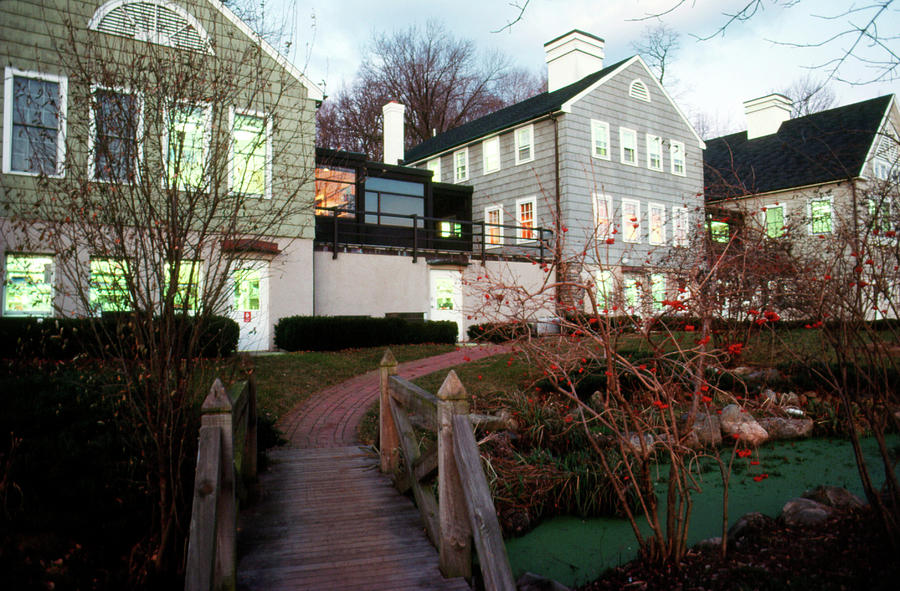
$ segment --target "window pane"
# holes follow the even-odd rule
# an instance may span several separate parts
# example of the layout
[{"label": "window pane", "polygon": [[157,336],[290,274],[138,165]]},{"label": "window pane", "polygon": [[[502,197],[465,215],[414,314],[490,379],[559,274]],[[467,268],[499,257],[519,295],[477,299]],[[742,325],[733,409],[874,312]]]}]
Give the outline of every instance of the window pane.
[{"label": "window pane", "polygon": [[[202,263],[198,261],[185,260],[180,262],[175,288],[173,304],[176,310],[181,311],[195,312],[198,308],[199,298],[200,267]],[[168,267],[166,289],[171,283],[173,268],[173,264],[170,263]]]},{"label": "window pane", "polygon": [[370,191],[387,192],[397,194],[413,196],[424,197],[424,183],[419,183],[383,178],[371,177],[366,180],[366,190]]},{"label": "window pane", "polygon": [[627,200],[623,200],[622,214],[623,218],[622,224],[623,228],[623,239],[628,242],[640,242],[640,216],[639,203]]},{"label": "window pane", "polygon": [[712,241],[723,243],[728,243],[730,239],[730,233],[729,224],[726,222],[716,220],[708,221],[708,227]]},{"label": "window pane", "polygon": [[256,311],[260,310],[260,273],[259,269],[245,268],[234,271],[234,282],[235,288],[234,293],[235,307],[241,311]]},{"label": "window pane", "polygon": [[206,141],[207,113],[205,109],[195,106],[176,106],[170,117],[168,135],[168,179],[171,184],[182,190],[201,187],[205,176],[206,152]]},{"label": "window pane", "polygon": [[592,155],[596,157],[607,159],[609,158],[609,127],[603,122],[592,120],[591,126],[592,140]]},{"label": "window pane", "polygon": [[641,293],[640,279],[633,277],[625,277],[623,288],[624,303],[627,312],[631,314],[639,313],[640,309]]},{"label": "window pane", "polygon": [[234,118],[233,141],[232,183],[233,190],[239,193],[263,197],[266,193],[267,143],[265,119],[257,116],[236,114]]},{"label": "window pane", "polygon": [[57,82],[14,76],[13,82],[11,168],[15,171],[48,174],[55,174],[57,170],[58,145],[60,122],[60,90]]},{"label": "window pane", "polygon": [[606,313],[610,307],[611,309],[614,293],[614,288],[611,271],[606,270],[602,270],[595,273],[595,279],[597,290],[597,303],[602,312]]},{"label": "window pane", "polygon": [[532,156],[532,140],[533,128],[529,126],[527,127],[521,128],[516,131],[517,162],[521,162],[531,160]]},{"label": "window pane", "polygon": [[[315,205],[319,208],[340,208],[348,211],[336,214],[340,217],[351,217],[356,207],[355,191],[356,187],[356,174],[355,169],[349,168],[320,166],[315,169]],[[317,211],[317,214],[325,214],[325,211]]]},{"label": "window pane", "polygon": [[783,236],[785,232],[784,223],[784,211],[783,207],[767,207],[765,212],[766,228],[766,233],[769,238],[778,238]]},{"label": "window pane", "polygon": [[6,258],[6,272],[4,286],[4,315],[48,315],[52,313],[53,279],[53,258],[44,256],[22,255],[9,254]]},{"label": "window pane", "polygon": [[523,201],[518,203],[518,211],[519,239],[524,240],[534,240],[534,213],[535,201]]},{"label": "window pane", "polygon": [[90,301],[93,308],[98,311],[127,311],[132,309],[131,301],[127,284],[128,265],[126,261],[114,259],[93,259],[90,263]]},{"label": "window pane", "polygon": [[650,278],[651,286],[651,294],[653,301],[653,306],[655,310],[663,310],[663,302],[666,298],[666,277],[662,274],[651,274]]},{"label": "window pane", "polygon": [[136,96],[105,90],[97,90],[94,95],[94,121],[95,125],[94,146],[94,178],[110,181],[119,181],[130,182],[134,180],[138,156],[139,104]]},{"label": "window pane", "polygon": [[811,231],[816,234],[825,233],[830,233],[832,230],[832,205],[830,200],[819,200],[810,202]]}]

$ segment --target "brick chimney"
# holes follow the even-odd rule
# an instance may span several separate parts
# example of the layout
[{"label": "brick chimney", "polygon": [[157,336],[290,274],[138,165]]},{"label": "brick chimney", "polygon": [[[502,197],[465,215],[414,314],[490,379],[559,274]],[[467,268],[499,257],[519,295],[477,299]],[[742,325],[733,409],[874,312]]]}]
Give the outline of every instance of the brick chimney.
[{"label": "brick chimney", "polygon": [[743,102],[747,127],[747,138],[752,139],[776,133],[783,122],[789,120],[792,107],[792,101],[784,95],[774,93],[769,95]]},{"label": "brick chimney", "polygon": [[578,30],[574,30],[544,44],[548,73],[548,91],[552,92],[558,89],[569,85],[603,68],[605,41],[601,38]]},{"label": "brick chimney", "polygon": [[404,126],[405,105],[399,103],[395,101],[391,101],[383,106],[383,162],[387,164],[397,165],[405,156],[404,142],[405,131]]}]

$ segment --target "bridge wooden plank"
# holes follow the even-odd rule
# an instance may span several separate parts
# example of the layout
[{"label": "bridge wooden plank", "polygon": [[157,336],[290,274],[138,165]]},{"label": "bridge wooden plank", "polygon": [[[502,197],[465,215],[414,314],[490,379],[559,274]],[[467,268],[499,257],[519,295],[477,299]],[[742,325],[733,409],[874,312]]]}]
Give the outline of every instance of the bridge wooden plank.
[{"label": "bridge wooden plank", "polygon": [[238,589],[246,591],[276,589],[288,591],[301,590],[437,590],[463,591],[470,589],[463,579],[444,579],[439,572],[437,551],[428,543],[419,513],[408,499],[396,493],[387,477],[377,471],[377,459],[352,446],[348,448],[284,449],[271,452],[273,465],[260,479],[263,495],[259,503],[243,512],[240,519],[239,544]]}]

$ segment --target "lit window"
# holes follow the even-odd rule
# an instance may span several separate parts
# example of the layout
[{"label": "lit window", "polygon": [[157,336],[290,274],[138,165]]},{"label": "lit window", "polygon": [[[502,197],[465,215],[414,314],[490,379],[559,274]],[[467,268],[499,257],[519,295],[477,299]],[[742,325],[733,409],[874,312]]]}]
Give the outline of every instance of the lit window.
[{"label": "lit window", "polygon": [[206,172],[210,113],[208,107],[181,104],[173,107],[168,117],[167,152],[167,179],[170,187],[176,187],[180,190],[197,189],[202,187],[207,176]]},{"label": "lit window", "polygon": [[65,157],[66,99],[67,81],[65,77],[21,71],[7,67],[5,71],[2,168],[4,173],[18,173],[35,175],[62,176]]},{"label": "lit window", "polygon": [[594,221],[596,236],[598,240],[606,240],[613,236],[612,232],[613,228],[611,196],[595,193],[593,194],[594,212]]},{"label": "lit window", "polygon": [[625,275],[623,282],[623,296],[625,311],[629,314],[639,314],[641,306],[641,298],[642,286],[640,277],[630,275]]},{"label": "lit window", "polygon": [[141,101],[137,95],[104,89],[96,89],[93,94],[92,115],[92,148],[89,154],[91,179],[116,183],[120,182],[129,183],[134,182],[137,176],[142,122],[141,117]]},{"label": "lit window", "polygon": [[660,136],[653,136],[648,133],[646,137],[647,149],[647,167],[654,170],[662,171],[662,141]]},{"label": "lit window", "polygon": [[666,300],[666,276],[663,274],[655,273],[650,275],[650,285],[653,309],[659,311],[663,310],[664,306],[663,302]]},{"label": "lit window", "polygon": [[684,207],[674,206],[672,211],[673,215],[673,244],[677,247],[684,247],[688,246],[688,231],[689,219],[688,212]]},{"label": "lit window", "polygon": [[428,160],[426,165],[427,169],[432,172],[432,182],[441,182],[441,165],[440,158],[436,158],[434,159]]},{"label": "lit window", "polygon": [[727,222],[720,220],[709,220],[707,223],[707,227],[712,241],[722,243],[728,243],[731,237],[729,224]]},{"label": "lit window", "polygon": [[200,301],[200,274],[202,262],[197,260],[182,260],[178,267],[177,276],[173,281],[174,263],[169,263],[167,270],[166,283],[164,292],[167,296],[169,288],[174,286],[173,307],[176,311],[193,313],[197,311]]},{"label": "lit window", "polygon": [[868,204],[869,221],[870,227],[875,234],[892,230],[891,212],[890,203],[888,200],[882,197],[877,199],[869,199]]},{"label": "lit window", "polygon": [[484,174],[486,174],[498,171],[501,167],[500,156],[500,144],[499,137],[495,137],[482,142],[483,162],[483,166]]},{"label": "lit window", "polygon": [[231,166],[231,190],[244,195],[271,198],[271,146],[270,135],[271,123],[262,116],[246,113],[234,112],[233,116]]},{"label": "lit window", "polygon": [[98,312],[119,311],[127,311],[132,309],[131,300],[127,284],[128,268],[127,262],[119,259],[91,259],[90,264],[90,273],[89,296],[92,309]]},{"label": "lit window", "polygon": [[356,207],[356,171],[352,168],[318,165],[315,171],[315,204],[317,215],[336,215],[340,217],[354,217]]},{"label": "lit window", "polygon": [[686,176],[685,157],[685,151],[684,144],[681,142],[672,141],[670,147],[671,173],[681,176]]},{"label": "lit window", "polygon": [[635,200],[627,199],[622,199],[622,217],[623,239],[625,242],[638,243],[641,241],[640,216],[640,202]]},{"label": "lit window", "polygon": [[594,277],[595,279],[597,299],[597,305],[602,313],[607,313],[613,304],[614,296],[614,286],[612,272],[608,270],[597,270]]},{"label": "lit window", "polygon": [[27,316],[47,316],[52,314],[53,286],[53,258],[48,256],[34,255],[7,254],[6,259],[5,276],[3,294],[3,315],[8,316],[16,315]]},{"label": "lit window", "polygon": [[497,206],[492,206],[485,209],[485,241],[487,246],[498,246],[503,244],[503,213],[501,207]]},{"label": "lit window", "polygon": [[533,148],[533,126],[529,125],[515,130],[515,163],[516,165],[532,161],[534,157]]},{"label": "lit window", "polygon": [[657,203],[650,203],[648,206],[649,233],[648,242],[654,245],[660,245],[664,244],[666,239],[665,230],[665,205]]},{"label": "lit window", "polygon": [[454,176],[455,182],[460,182],[468,180],[469,176],[468,165],[468,148],[463,149],[453,153],[454,169]]},{"label": "lit window", "polygon": [[637,135],[635,131],[627,128],[620,128],[621,162],[632,165],[637,165]]},{"label": "lit window", "polygon": [[833,232],[833,210],[831,198],[824,198],[822,199],[814,199],[809,201],[809,230],[811,234],[827,234]]},{"label": "lit window", "polygon": [[591,119],[591,154],[593,157],[610,160],[609,141],[609,127],[608,123],[601,121]]},{"label": "lit window", "polygon": [[516,201],[517,222],[517,238],[519,242],[531,241],[535,239],[535,221],[536,197],[530,197],[528,198],[520,199]]},{"label": "lit window", "polygon": [[785,209],[783,205],[770,205],[763,208],[766,236],[773,239],[783,237],[786,231],[785,226]]},{"label": "lit window", "polygon": [[439,221],[439,236],[442,238],[461,238],[462,234],[462,223],[451,221]]},{"label": "lit window", "polygon": [[260,302],[260,293],[261,273],[259,269],[251,268],[242,268],[234,271],[233,275],[234,285],[234,304],[236,309],[242,311],[258,311],[261,309]]}]

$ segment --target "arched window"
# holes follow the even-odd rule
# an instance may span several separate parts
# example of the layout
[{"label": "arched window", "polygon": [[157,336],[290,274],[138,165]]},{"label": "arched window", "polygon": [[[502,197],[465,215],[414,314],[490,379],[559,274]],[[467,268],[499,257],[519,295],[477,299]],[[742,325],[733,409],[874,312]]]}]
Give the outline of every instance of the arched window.
[{"label": "arched window", "polygon": [[630,85],[629,94],[632,97],[646,102],[650,102],[650,95],[647,87],[645,83],[639,79],[635,79]]},{"label": "arched window", "polygon": [[112,0],[102,6],[96,11],[88,25],[90,29],[106,33],[180,49],[209,53],[213,53],[208,34],[197,19],[180,6],[166,0]]}]

